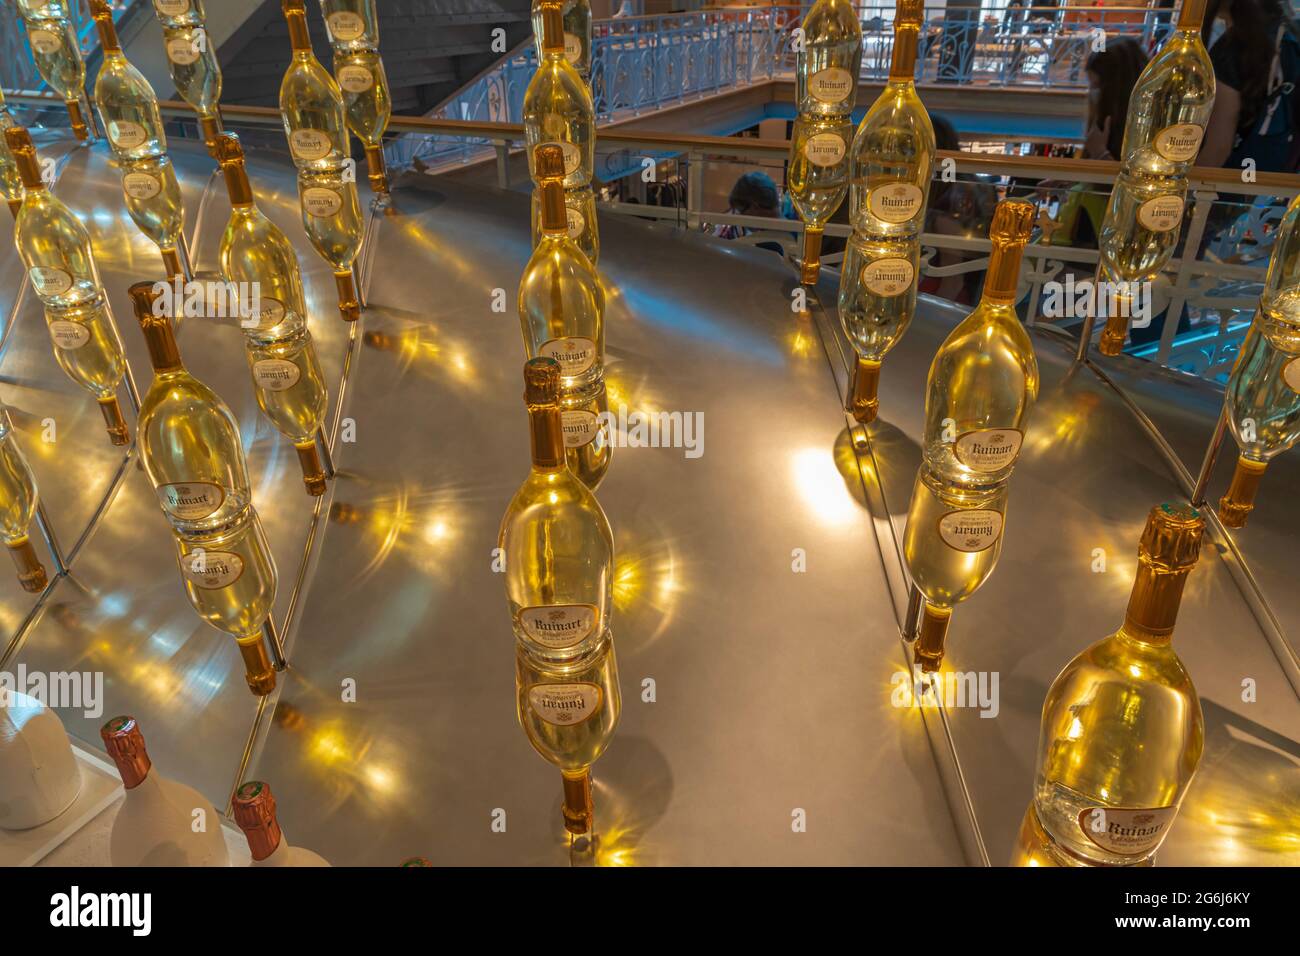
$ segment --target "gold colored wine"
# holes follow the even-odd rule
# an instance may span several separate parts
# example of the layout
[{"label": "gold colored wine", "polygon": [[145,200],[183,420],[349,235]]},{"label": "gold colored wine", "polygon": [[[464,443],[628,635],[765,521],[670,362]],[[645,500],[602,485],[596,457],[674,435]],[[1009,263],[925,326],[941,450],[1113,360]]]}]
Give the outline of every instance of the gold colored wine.
[{"label": "gold colored wine", "polygon": [[333,168],[299,172],[298,183],[301,213],[305,231],[314,248],[332,268],[335,275],[340,312],[345,320],[354,321],[360,317],[360,306],[353,273],[353,266],[364,237],[361,210],[355,183],[345,178],[346,165]]},{"label": "gold colored wine", "polygon": [[1244,527],[1268,462],[1300,441],[1300,197],[1293,199],[1276,231],[1270,263],[1257,311],[1226,386],[1225,407],[1228,424],[1240,451],[1231,485],[1220,503],[1219,516],[1227,527]]},{"label": "gold colored wine", "polygon": [[164,155],[168,147],[155,93],[148,81],[124,56],[114,27],[112,6],[105,0],[88,0],[99,33],[103,55],[102,63],[94,86],[94,97],[105,132],[116,161],[123,163]]},{"label": "gold colored wine", "polygon": [[126,362],[121,342],[105,298],[101,297],[88,303],[64,309],[45,308],[45,318],[56,361],[68,377],[94,395],[100,407],[110,439],[114,445],[129,445],[129,432],[116,395],[117,389],[125,374]]},{"label": "gold colored wine", "polygon": [[604,339],[604,290],[592,265],[568,234],[568,221],[562,184],[563,166],[559,147],[549,143],[538,150],[537,167],[541,178],[542,234],[520,280],[518,305],[527,357],[546,356],[560,362],[563,394],[594,397],[603,382]]},{"label": "gold colored wine", "polygon": [[0,533],[15,564],[19,581],[25,591],[36,593],[43,591],[48,581],[46,572],[28,537],[28,532],[36,512],[38,497],[34,476],[18,443],[7,408],[0,406]]},{"label": "gold colored wine", "polygon": [[331,43],[336,50],[343,52],[354,52],[360,50],[377,50],[379,45],[379,28],[375,0],[321,0],[321,8]]},{"label": "gold colored wine", "polygon": [[607,393],[603,383],[596,395],[590,399],[581,395],[561,396],[563,436],[568,467],[590,490],[595,491],[607,472],[612,460],[612,450]]},{"label": "gold colored wine", "polygon": [[[223,81],[220,65],[207,28],[203,11],[197,0],[160,0],[155,5],[155,11],[162,26],[164,48],[171,77],[179,95],[196,111],[205,143],[210,151],[223,128],[219,105]],[[162,6],[170,2],[186,8],[185,14],[171,16],[163,13]]]},{"label": "gold colored wine", "polygon": [[336,52],[334,60],[335,75],[343,96],[348,126],[364,145],[371,187],[377,193],[388,193],[388,185],[382,142],[391,114],[391,96],[382,60],[377,52],[363,51],[347,53]]},{"label": "gold colored wine", "polygon": [[506,563],[505,583],[516,639],[529,656],[551,661],[569,660],[590,653],[609,630],[612,607],[613,541],[610,525],[593,493],[567,467],[559,389],[560,369],[552,358],[536,358],[525,364],[525,397],[530,419],[532,466],[528,476],[514,496],[502,520],[499,541]]},{"label": "gold colored wine", "polygon": [[[594,191],[589,185],[565,189],[564,194],[567,223],[567,234],[588,258],[593,268],[597,265],[600,248],[595,196]],[[542,190],[535,187],[532,196],[532,214],[531,219],[534,250],[542,237],[541,207]]]},{"label": "gold colored wine", "polygon": [[923,228],[935,159],[936,143],[931,120],[915,89],[914,74],[922,7],[920,0],[900,0],[895,14],[893,51],[888,82],[859,125],[851,149],[850,220],[855,231],[870,239],[903,238],[919,234]]},{"label": "gold colored wine", "polygon": [[999,484],[1011,475],[1022,444],[1027,416],[1038,393],[1039,377],[1033,346],[1014,308],[1022,254],[1032,228],[1036,211],[1032,203],[1008,199],[997,206],[989,234],[993,247],[980,303],[945,339],[931,364],[927,386],[923,456],[926,467],[946,483],[975,488]]},{"label": "gold colored wine", "polygon": [[90,138],[90,132],[81,106],[85,83],[85,66],[76,34],[68,18],[66,9],[53,3],[41,8],[20,4],[20,14],[26,27],[33,60],[40,75],[52,89],[64,98],[72,129],[79,140],[84,141]]},{"label": "gold colored wine", "polygon": [[264,696],[274,690],[276,678],[263,641],[262,628],[273,608],[277,589],[277,570],[256,510],[250,507],[224,524],[202,532],[174,532],[178,561],[187,596],[201,618],[210,625],[235,637],[245,664],[246,682],[255,695]]},{"label": "gold colored wine", "polygon": [[550,143],[558,144],[563,152],[563,186],[570,187],[589,185],[593,177],[595,134],[594,110],[589,90],[581,77],[565,58],[561,4],[557,1],[541,3],[543,57],[524,95],[523,119],[527,144],[530,175],[540,185],[536,157],[538,146]]},{"label": "gold colored wine", "polygon": [[255,332],[246,335],[246,351],[258,404],[271,423],[293,443],[298,454],[308,494],[321,496],[326,490],[325,474],[315,442],[316,433],[322,428],[327,408],[328,393],[307,324],[303,322],[296,332],[267,339]]},{"label": "gold colored wine", "polygon": [[242,521],[253,500],[237,421],[220,397],[186,370],[176,344],[161,284],[142,282],[131,286],[129,291],[149,349],[155,377],[141,404],[138,429],[142,464],[157,494],[160,507],[179,533],[208,533]]},{"label": "gold colored wine", "polygon": [[[565,0],[562,4],[562,22],[564,53],[565,59],[589,85],[592,49],[592,13],[588,0]],[[543,0],[533,0],[531,12],[537,56],[539,63],[544,59],[543,39],[544,35]]]},{"label": "gold colored wine", "polygon": [[[1200,35],[1206,0],[1184,0],[1175,30],[1145,67],[1131,95],[1121,153],[1121,170],[1114,185],[1099,237],[1101,275],[1109,281],[1137,282],[1151,280],[1163,269],[1176,247],[1184,212],[1188,173],[1196,158],[1215,102],[1215,72]],[[1128,315],[1110,314],[1098,347],[1104,355],[1119,355],[1127,332]]]},{"label": "gold colored wine", "polygon": [[1000,553],[1005,521],[1008,487],[1007,482],[987,488],[967,488],[946,482],[922,465],[917,475],[904,534],[904,554],[911,578],[923,597],[923,616],[914,656],[925,671],[937,671],[944,655],[946,631],[953,607],[973,594],[993,572]]},{"label": "gold colored wine", "polygon": [[853,131],[849,116],[811,119],[801,115],[794,121],[791,149],[788,162],[787,191],[797,212],[806,225],[804,239],[801,280],[804,285],[815,285],[820,271],[820,250],[824,226],[843,201],[849,182],[849,146]]},{"label": "gold colored wine", "polygon": [[183,213],[180,188],[171,159],[165,154],[122,164],[122,184],[125,202],[129,214],[140,230],[158,246],[167,276],[185,276],[185,268],[179,249],[182,241]]},{"label": "gold colored wine", "polygon": [[282,118],[292,157],[300,171],[330,171],[339,169],[350,156],[344,104],[339,86],[314,56],[303,0],[282,0],[282,8],[287,21],[292,49],[292,61],[282,80],[279,100]]},{"label": "gold colored wine", "polygon": [[5,103],[2,90],[0,93],[0,193],[7,203],[16,221],[24,196],[24,187],[14,158],[4,137],[4,131],[18,125],[10,113]]},{"label": "gold colored wine", "polygon": [[1167,835],[1200,759],[1204,741],[1204,723],[1196,691],[1171,642],[1184,584],[1198,557],[1205,522],[1196,510],[1185,505],[1163,505],[1151,510],[1139,549],[1139,567],[1123,624],[1118,631],[1080,653],[1053,681],[1043,706],[1033,804],[1037,821],[1058,850],[1091,865],[1131,865],[1149,862]]},{"label": "gold colored wine", "polygon": [[202,0],[151,0],[155,15],[164,28],[175,28],[189,26],[201,26],[205,23],[206,17]]},{"label": "gold colored wine", "polygon": [[803,41],[802,49],[796,49],[796,96],[797,112],[804,117],[845,117],[854,110],[862,55],[862,34],[857,10],[851,0],[816,0],[802,23]]}]

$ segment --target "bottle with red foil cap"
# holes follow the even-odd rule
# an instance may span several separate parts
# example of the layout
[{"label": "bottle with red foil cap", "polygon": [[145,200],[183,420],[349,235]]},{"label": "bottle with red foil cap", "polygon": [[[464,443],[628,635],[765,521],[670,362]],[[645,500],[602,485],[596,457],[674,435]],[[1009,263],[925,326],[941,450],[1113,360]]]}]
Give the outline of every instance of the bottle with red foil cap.
[{"label": "bottle with red foil cap", "polygon": [[113,825],[110,840],[110,859],[113,866],[229,866],[229,858],[219,815],[211,803],[193,789],[154,772],[139,725],[132,716],[119,716],[108,721],[100,730],[108,753],[117,767],[126,791]]},{"label": "bottle with red foil cap", "polygon": [[269,784],[261,781],[249,781],[239,787],[233,801],[233,814],[235,821],[244,833],[252,855],[252,866],[331,867],[327,861],[312,851],[297,847],[291,847],[284,838],[276,817],[276,805]]}]

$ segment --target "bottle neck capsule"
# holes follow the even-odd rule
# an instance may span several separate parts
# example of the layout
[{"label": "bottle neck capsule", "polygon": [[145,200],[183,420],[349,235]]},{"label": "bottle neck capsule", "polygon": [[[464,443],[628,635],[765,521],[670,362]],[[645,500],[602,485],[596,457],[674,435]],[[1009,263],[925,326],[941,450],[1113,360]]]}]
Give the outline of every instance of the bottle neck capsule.
[{"label": "bottle neck capsule", "polygon": [[291,46],[296,57],[303,58],[314,55],[304,9],[292,9],[285,12]]},{"label": "bottle neck capsule", "polygon": [[1183,0],[1177,24],[1177,30],[1183,32],[1200,31],[1202,27],[1206,5],[1206,0]]},{"label": "bottle neck capsule", "polygon": [[889,78],[890,83],[906,82],[910,83],[914,81],[916,60],[918,52],[919,38],[919,24],[900,22],[895,25],[894,37]]},{"label": "bottle neck capsule", "polygon": [[563,184],[561,180],[544,180],[540,186],[541,222],[541,231],[547,235],[567,235],[568,226]]},{"label": "bottle neck capsule", "polygon": [[231,204],[235,207],[245,207],[252,206],[254,201],[250,183],[244,162],[240,160],[221,164]]},{"label": "bottle neck capsule", "polygon": [[532,462],[535,470],[553,470],[564,465],[565,459],[561,410],[557,404],[548,404],[534,405],[530,404],[528,408],[530,424]]},{"label": "bottle neck capsule", "polygon": [[1001,241],[994,239],[982,298],[986,301],[1004,305],[1014,302],[1019,278],[1020,267],[1025,245],[1023,241]]},{"label": "bottle neck capsule", "polygon": [[542,8],[543,37],[542,42],[543,55],[557,55],[563,58],[565,51],[565,42],[563,25],[562,9],[560,3],[546,3]]}]

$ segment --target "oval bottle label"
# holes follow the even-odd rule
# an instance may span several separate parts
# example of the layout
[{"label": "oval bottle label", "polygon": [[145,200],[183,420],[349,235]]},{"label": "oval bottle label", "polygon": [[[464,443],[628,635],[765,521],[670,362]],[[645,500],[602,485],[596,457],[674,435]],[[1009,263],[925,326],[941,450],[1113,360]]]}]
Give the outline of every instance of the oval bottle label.
[{"label": "oval bottle label", "polygon": [[138,200],[148,200],[158,195],[162,190],[162,184],[159,179],[148,173],[134,172],[127,172],[123,178],[123,186],[124,192],[128,198]]},{"label": "oval bottle label", "polygon": [[546,341],[539,350],[539,355],[555,359],[559,363],[562,375],[570,377],[586,372],[596,362],[597,354],[595,343],[591,339],[580,337],[565,337]]},{"label": "oval bottle label", "polygon": [[900,258],[884,258],[868,263],[862,271],[862,283],[873,294],[883,297],[892,297],[908,291],[911,287],[915,273],[913,265],[909,260]]},{"label": "oval bottle label", "polygon": [[54,54],[62,46],[62,39],[60,35],[50,31],[37,29],[29,32],[29,40],[32,47],[35,51],[44,55]]},{"label": "oval bottle label", "polygon": [[576,66],[581,59],[582,53],[582,43],[580,38],[575,34],[566,31],[564,34],[564,55],[569,64]]},{"label": "oval bottle label", "polygon": [[804,144],[804,155],[809,162],[820,167],[831,167],[840,163],[846,154],[846,146],[844,140],[839,134],[831,132],[823,132],[810,137]]},{"label": "oval bottle label", "polygon": [[186,14],[190,9],[190,0],[154,0],[154,5],[157,11],[165,16],[174,17]]},{"label": "oval bottle label", "polygon": [[1204,132],[1201,126],[1193,124],[1176,124],[1160,130],[1154,138],[1154,148],[1167,161],[1180,163],[1194,160],[1199,151]]},{"label": "oval bottle label", "polygon": [[586,226],[585,219],[581,211],[572,207],[566,207],[567,234],[570,239],[577,240],[583,233]]},{"label": "oval bottle label", "polygon": [[1015,462],[1023,440],[1023,434],[1020,430],[1011,428],[973,430],[960,434],[954,442],[954,453],[959,462],[973,471],[985,473],[997,472]]},{"label": "oval bottle label", "polygon": [[916,217],[921,210],[924,198],[922,190],[913,183],[895,182],[872,188],[869,194],[868,204],[871,214],[888,223],[895,224],[906,222]]},{"label": "oval bottle label", "polygon": [[599,611],[594,605],[587,604],[535,606],[523,608],[517,613],[520,628],[533,640],[546,647],[557,649],[573,646],[590,636],[599,626]]},{"label": "oval bottle label", "polygon": [[808,93],[820,102],[827,104],[839,104],[847,100],[853,89],[853,77],[849,71],[839,67],[830,67],[813,74],[808,83]]},{"label": "oval bottle label", "polygon": [[302,192],[301,197],[304,210],[313,217],[328,217],[336,215],[340,210],[343,204],[343,197],[333,190],[325,187],[310,187]]},{"label": "oval bottle label", "polygon": [[1137,219],[1143,227],[1153,232],[1162,233],[1177,228],[1181,223],[1185,200],[1180,196],[1168,195],[1154,198],[1143,203],[1138,209]]},{"label": "oval bottle label", "polygon": [[157,488],[158,499],[164,511],[171,516],[185,520],[199,520],[210,516],[219,510],[225,498],[225,491],[219,486],[209,482],[165,483]]},{"label": "oval bottle label", "polygon": [[147,138],[147,132],[144,126],[133,121],[123,120],[111,120],[108,124],[108,131],[109,137],[113,144],[120,148],[127,149],[133,149],[143,144]]},{"label": "oval bottle label", "polygon": [[215,590],[225,588],[236,582],[242,575],[244,568],[244,560],[235,553],[199,549],[185,555],[181,560],[182,572],[187,581],[200,588],[207,590]]},{"label": "oval bottle label", "polygon": [[168,59],[173,63],[184,66],[191,65],[200,59],[201,53],[195,48],[195,44],[187,35],[168,40],[165,48]]},{"label": "oval bottle label", "polygon": [[535,714],[548,723],[560,725],[573,725],[586,720],[600,708],[603,695],[602,689],[596,684],[583,682],[534,685],[529,688],[527,694],[529,705]]},{"label": "oval bottle label", "polygon": [[1300,357],[1291,359],[1283,368],[1282,373],[1283,381],[1295,392],[1300,393]]},{"label": "oval bottle label", "polygon": [[347,11],[339,11],[329,15],[326,20],[328,30],[332,38],[339,41],[352,41],[362,36],[365,31],[365,22],[359,14]]},{"label": "oval bottle label", "polygon": [[590,443],[596,438],[600,431],[600,420],[598,414],[582,409],[575,409],[562,411],[562,426],[565,448],[580,448]]},{"label": "oval bottle label", "polygon": [[292,132],[289,139],[291,152],[296,158],[311,161],[322,159],[330,154],[332,146],[330,136],[323,131],[315,129],[299,129]]},{"label": "oval bottle label", "polygon": [[71,275],[58,267],[39,267],[29,269],[29,276],[38,295],[47,296],[55,296],[63,294],[72,288],[73,282]]},{"label": "oval bottle label", "polygon": [[241,315],[241,319],[253,319],[254,327],[267,328],[277,325],[285,318],[286,309],[282,302],[269,296],[261,296],[256,303],[256,309],[245,310],[245,314]]},{"label": "oval bottle label", "polygon": [[89,329],[80,323],[66,320],[56,320],[49,323],[49,330],[53,342],[59,349],[70,350],[79,349],[89,341],[91,334]]},{"label": "oval bottle label", "polygon": [[1177,812],[1176,806],[1151,809],[1135,808],[1089,807],[1080,811],[1078,821],[1081,831],[1097,846],[1114,853],[1128,855],[1145,855],[1160,844]]},{"label": "oval bottle label", "polygon": [[357,65],[349,65],[341,68],[338,73],[338,82],[342,89],[347,92],[357,94],[370,90],[374,85],[374,77],[367,68]]},{"label": "oval bottle label", "polygon": [[973,509],[948,512],[939,518],[938,525],[939,534],[944,543],[955,550],[967,553],[979,553],[991,547],[998,541],[1002,531],[1003,519],[1002,513],[989,509]]},{"label": "oval bottle label", "polygon": [[255,362],[252,367],[253,375],[257,387],[270,391],[277,392],[285,391],[292,387],[299,381],[301,372],[298,366],[291,361],[280,359],[263,359]]}]

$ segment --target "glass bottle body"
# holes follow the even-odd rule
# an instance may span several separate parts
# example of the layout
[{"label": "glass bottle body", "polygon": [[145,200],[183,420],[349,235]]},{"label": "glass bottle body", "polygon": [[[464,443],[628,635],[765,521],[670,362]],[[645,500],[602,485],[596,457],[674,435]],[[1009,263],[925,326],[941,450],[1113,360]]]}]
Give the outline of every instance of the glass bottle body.
[{"label": "glass bottle body", "polygon": [[95,85],[95,99],[109,144],[117,161],[124,164],[166,153],[166,138],[154,91],[146,79],[120,52],[106,52]]},{"label": "glass bottle body", "polygon": [[314,248],[336,273],[350,271],[363,241],[362,215],[355,182],[345,181],[342,166],[338,167],[299,172],[298,183],[301,213],[305,231]]},{"label": "glass bottle body", "polygon": [[1226,387],[1226,407],[1229,426],[1243,457],[1263,464],[1300,442],[1300,287],[1273,297],[1269,307],[1262,301],[1242,346]]},{"label": "glass bottle body", "polygon": [[228,282],[258,290],[257,314],[243,317],[245,331],[254,331],[272,338],[282,331],[287,333],[306,320],[304,293],[296,253],[283,232],[252,204],[235,206],[222,237],[220,255],[222,274]]},{"label": "glass bottle body", "polygon": [[0,535],[12,546],[26,541],[29,527],[34,518],[38,499],[34,476],[25,456],[16,439],[7,409],[0,407]]},{"label": "glass bottle body", "polygon": [[86,78],[84,62],[75,33],[66,17],[39,13],[24,15],[33,60],[42,78],[67,101],[79,100],[83,92]]},{"label": "glass bottle body", "polygon": [[[587,257],[593,267],[597,266],[600,250],[599,235],[594,191],[589,185],[565,189],[565,200],[568,236]],[[541,212],[541,188],[533,188],[531,220],[534,250],[542,238]]]},{"label": "glass bottle body", "polygon": [[550,235],[543,234],[532,255],[520,281],[518,304],[526,350],[529,359],[544,355],[560,362],[562,395],[594,397],[603,381],[605,291],[589,261],[566,234]]},{"label": "glass bottle body", "polygon": [[374,0],[321,0],[322,13],[331,42],[335,49],[341,52],[353,52],[361,50],[377,50],[379,45],[379,27]]},{"label": "glass bottle body", "polygon": [[125,202],[129,214],[140,230],[162,250],[174,252],[180,243],[183,221],[180,186],[171,160],[166,154],[122,164],[122,183]]},{"label": "glass bottle body", "polygon": [[85,304],[65,309],[45,308],[45,317],[56,361],[69,378],[105,402],[114,398],[125,371],[125,359],[122,344],[102,296]]},{"label": "glass bottle body", "polygon": [[262,626],[273,608],[277,584],[277,571],[259,517],[254,509],[248,507],[226,524],[202,533],[176,533],[175,540],[181,574],[190,603],[206,623],[239,639],[262,640]]},{"label": "glass bottle body", "polygon": [[562,55],[552,54],[543,58],[525,93],[523,114],[530,175],[537,182],[534,153],[538,146],[545,143],[559,143],[564,153],[564,186],[569,188],[588,185],[593,177],[595,137],[594,111],[590,95],[583,80]]},{"label": "glass bottle body", "polygon": [[283,79],[280,91],[280,106],[282,118],[292,157],[300,172],[312,171],[328,174],[341,168],[350,155],[345,111],[341,92],[333,77],[327,72],[309,51],[294,51],[292,63]]},{"label": "glass bottle body", "polygon": [[936,142],[929,116],[911,80],[890,80],[857,129],[851,149],[850,196],[850,221],[855,231],[872,239],[909,238],[919,234],[923,229],[935,159]]},{"label": "glass bottle body", "polygon": [[0,195],[10,206],[16,219],[18,207],[24,198],[24,187],[13,156],[4,137],[4,131],[17,125],[4,102],[3,93],[0,91]]},{"label": "glass bottle body", "polygon": [[838,298],[838,309],[842,326],[860,358],[879,363],[907,330],[915,311],[917,281],[920,265],[920,235],[911,238],[874,241],[856,234],[850,238],[844,254]]},{"label": "glass bottle body", "polygon": [[24,203],[16,221],[15,240],[35,292],[47,308],[64,309],[92,304],[103,296],[88,231],[80,220],[47,189],[27,189]]},{"label": "glass bottle body", "polygon": [[[592,13],[588,0],[564,0],[562,7],[562,16],[565,59],[586,82],[590,74],[592,47]],[[534,0],[531,11],[537,58],[539,63],[544,59],[543,42],[543,24],[542,3]]]},{"label": "glass bottle body", "polygon": [[155,14],[161,24],[166,28],[193,26],[202,26],[205,22],[206,18],[202,0],[152,0]]},{"label": "glass bottle body", "polygon": [[310,445],[323,423],[327,408],[328,394],[310,333],[305,322],[301,322],[296,330],[271,337],[250,333],[245,338],[246,352],[258,404],[268,419],[282,434],[297,446]]},{"label": "glass bottle body", "polygon": [[352,53],[336,53],[334,61],[335,76],[342,92],[348,126],[364,145],[375,147],[381,143],[391,115],[391,97],[383,63],[378,53],[370,51],[360,51]]},{"label": "glass bottle body", "polygon": [[794,121],[787,176],[788,193],[799,216],[807,223],[825,224],[843,202],[849,183],[849,148],[852,136],[852,125],[847,116],[813,120],[800,116]]},{"label": "glass bottle body", "polygon": [[904,553],[911,578],[930,606],[950,608],[974,594],[996,567],[1003,536],[1008,489],[1006,484],[986,489],[970,489],[948,484],[923,466],[918,471],[904,532]]},{"label": "glass bottle body", "polygon": [[534,657],[522,645],[516,649],[517,715],[521,726],[534,749],[545,759],[567,773],[576,774],[590,767],[606,750],[617,727],[621,711],[621,695],[612,638],[607,632],[597,644],[579,657],[563,662],[547,661]]},{"label": "glass bottle body", "polygon": [[220,99],[223,79],[216,53],[211,47],[205,27],[200,24],[195,26],[164,27],[163,33],[170,74],[179,94],[200,116],[214,117]]},{"label": "glass bottle body", "polygon": [[862,55],[862,36],[857,10],[849,0],[817,0],[803,21],[804,49],[796,53],[796,104],[798,113],[806,117],[821,116],[845,117],[854,110]]}]

